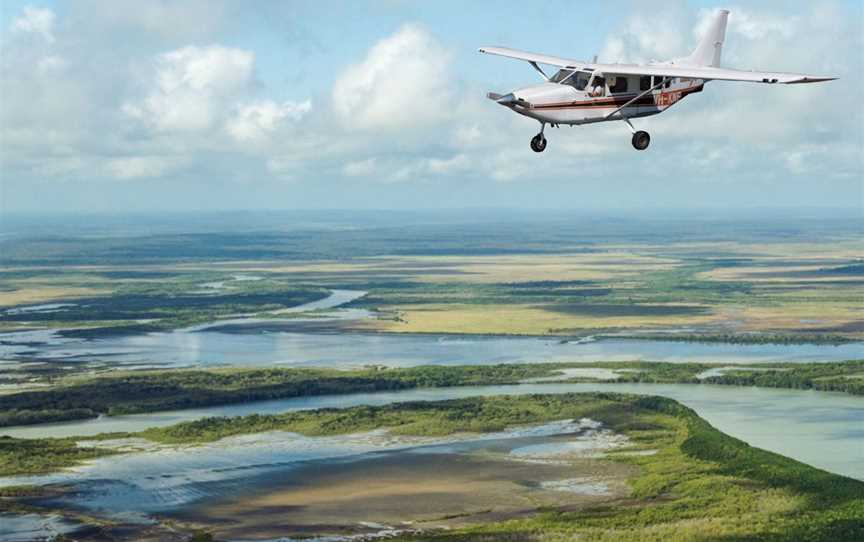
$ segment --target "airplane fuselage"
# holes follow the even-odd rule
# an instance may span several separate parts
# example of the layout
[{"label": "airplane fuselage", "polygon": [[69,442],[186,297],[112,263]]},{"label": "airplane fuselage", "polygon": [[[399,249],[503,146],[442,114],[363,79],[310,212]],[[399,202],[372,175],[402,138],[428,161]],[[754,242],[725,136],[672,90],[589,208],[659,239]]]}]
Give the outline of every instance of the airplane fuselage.
[{"label": "airplane fuselage", "polygon": [[705,83],[702,79],[673,78],[669,82],[645,95],[611,116],[608,115],[645,91],[638,89],[615,93],[607,87],[595,93],[589,90],[578,90],[571,85],[549,82],[517,89],[511,93],[515,99],[509,103],[501,103],[515,112],[537,120],[543,123],[577,125],[629,118],[645,117],[661,113],[688,95],[702,91]]}]

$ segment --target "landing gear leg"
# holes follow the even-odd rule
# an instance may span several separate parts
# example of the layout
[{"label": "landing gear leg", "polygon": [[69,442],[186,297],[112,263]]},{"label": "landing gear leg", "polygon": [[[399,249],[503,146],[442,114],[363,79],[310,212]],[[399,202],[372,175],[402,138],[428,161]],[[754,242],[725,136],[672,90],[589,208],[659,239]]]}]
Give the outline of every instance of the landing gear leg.
[{"label": "landing gear leg", "polygon": [[633,146],[636,150],[646,150],[650,143],[650,135],[645,131],[639,130],[638,132],[629,120],[625,118],[624,120],[630,129],[633,134],[631,142]]},{"label": "landing gear leg", "polygon": [[541,131],[536,135],[532,138],[530,145],[531,149],[535,152],[539,153],[544,151],[547,145],[547,141],[544,135],[545,123],[541,123]]}]

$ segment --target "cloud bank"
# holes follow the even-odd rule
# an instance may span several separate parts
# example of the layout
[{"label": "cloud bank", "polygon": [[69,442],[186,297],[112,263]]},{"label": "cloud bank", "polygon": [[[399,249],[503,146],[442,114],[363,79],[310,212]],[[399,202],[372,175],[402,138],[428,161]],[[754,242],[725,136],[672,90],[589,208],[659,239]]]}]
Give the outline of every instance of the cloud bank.
[{"label": "cloud bank", "polygon": [[[843,3],[796,4],[792,10],[732,6],[723,63],[733,67],[822,72],[843,77],[827,85],[780,87],[715,83],[661,116],[637,122],[651,132],[655,142],[646,154],[630,150],[628,131],[619,124],[551,130],[549,150],[537,157],[526,145],[539,126],[483,99],[487,90],[506,91],[486,75],[473,76],[476,65],[505,60],[479,56],[433,20],[405,20],[375,32],[364,48],[346,51],[315,85],[285,81],[286,76],[274,71],[274,51],[308,50],[308,44],[260,42],[253,38],[260,21],[250,17],[244,4],[228,2],[149,2],[118,11],[110,2],[86,1],[67,5],[63,11],[31,5],[10,19],[0,42],[0,74],[4,93],[0,105],[0,193],[10,209],[33,207],[27,192],[62,186],[137,185],[220,185],[225,192],[220,206],[230,205],[232,190],[247,191],[251,182],[273,193],[308,189],[308,201],[323,194],[375,193],[385,205],[404,204],[406,192],[387,187],[416,185],[431,197],[422,204],[454,205],[454,194],[464,194],[457,204],[539,204],[556,199],[524,197],[534,191],[561,190],[564,196],[610,204],[639,202],[623,193],[667,182],[687,191],[693,186],[727,183],[741,190],[791,188],[804,203],[815,182],[842,195],[825,203],[862,196],[862,109],[857,104],[862,83],[862,25]],[[674,2],[660,9],[635,6],[598,45],[602,61],[641,61],[686,55],[705,29],[714,9],[695,10]],[[537,81],[527,66],[523,78],[504,83],[516,87]],[[296,35],[315,34],[312,28],[294,28]],[[399,192],[401,199],[388,202],[387,194]],[[301,201],[294,192],[285,205]]]}]

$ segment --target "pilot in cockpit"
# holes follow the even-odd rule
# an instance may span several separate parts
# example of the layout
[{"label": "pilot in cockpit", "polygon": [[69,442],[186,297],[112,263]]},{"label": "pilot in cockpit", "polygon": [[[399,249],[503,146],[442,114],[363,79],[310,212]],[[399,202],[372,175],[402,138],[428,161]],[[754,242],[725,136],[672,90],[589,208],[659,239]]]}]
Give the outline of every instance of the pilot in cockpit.
[{"label": "pilot in cockpit", "polygon": [[605,81],[604,77],[595,75],[591,83],[591,87],[589,91],[589,96],[594,97],[602,97],[605,93]]}]

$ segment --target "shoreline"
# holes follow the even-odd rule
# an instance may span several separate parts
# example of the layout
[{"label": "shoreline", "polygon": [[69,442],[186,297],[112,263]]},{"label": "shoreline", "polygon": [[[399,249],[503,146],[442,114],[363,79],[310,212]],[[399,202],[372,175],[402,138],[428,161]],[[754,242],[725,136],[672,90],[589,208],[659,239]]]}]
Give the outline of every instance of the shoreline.
[{"label": "shoreline", "polygon": [[[857,396],[864,395],[864,385],[855,375],[864,374],[864,360],[848,360],[841,362],[758,362],[736,367],[727,363],[679,363],[640,361],[509,363],[494,365],[424,365],[406,368],[394,368],[370,365],[362,369],[306,368],[250,368],[233,366],[218,368],[181,368],[113,371],[68,385],[0,395],[0,430],[42,426],[129,415],[184,411],[314,396],[335,396],[367,393],[540,383],[670,384],[675,385],[687,384],[776,389],[811,389]],[[161,403],[124,404],[119,398],[134,396],[140,387],[169,384],[183,386],[184,401],[167,395]],[[574,369],[605,369],[615,371],[614,378],[599,378],[566,371]],[[221,393],[205,385],[208,379],[226,387]],[[229,385],[235,380],[244,382],[245,388],[238,392]],[[87,396],[106,396],[118,398],[95,402]],[[66,409],[50,407],[56,401],[65,401]],[[3,411],[15,414],[12,418],[3,419]],[[723,369],[714,375],[704,373]],[[253,385],[255,377],[263,380]],[[31,423],[19,422],[39,419]]]}]

